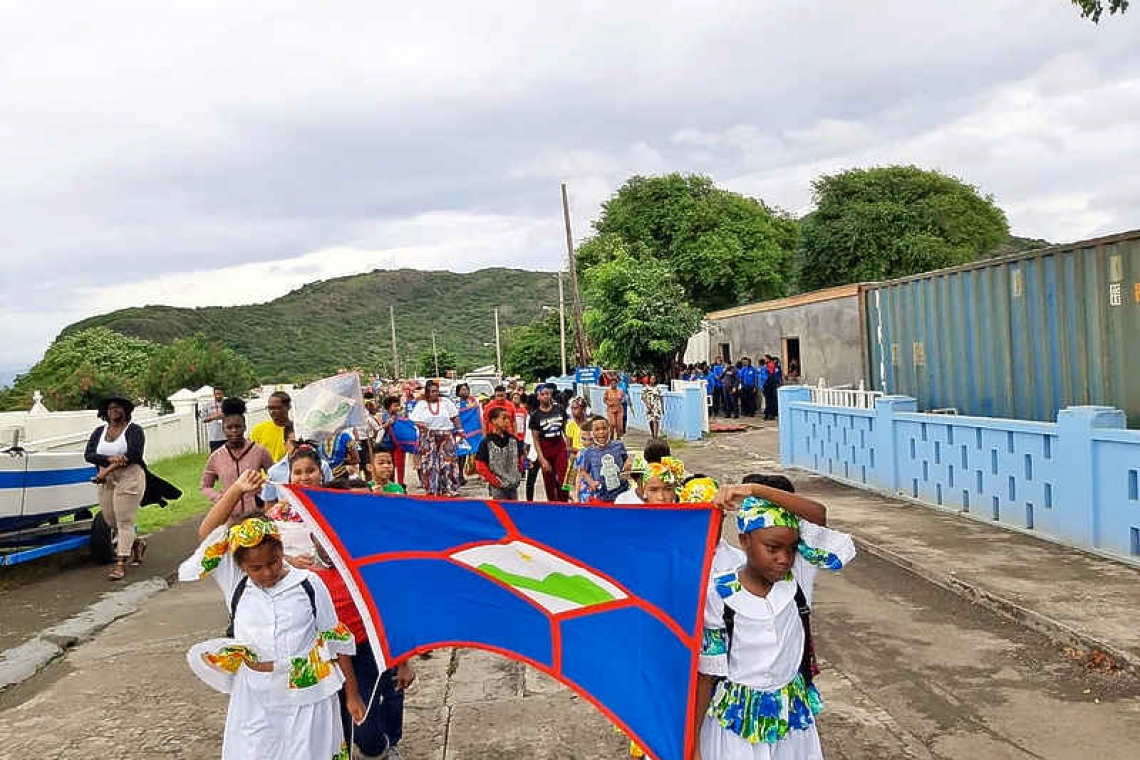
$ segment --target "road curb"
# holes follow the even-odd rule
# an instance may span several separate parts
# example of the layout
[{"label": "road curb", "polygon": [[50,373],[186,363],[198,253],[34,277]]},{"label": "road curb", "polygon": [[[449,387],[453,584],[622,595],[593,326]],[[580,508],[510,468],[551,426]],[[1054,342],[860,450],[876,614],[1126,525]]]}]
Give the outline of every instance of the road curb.
[{"label": "road curb", "polygon": [[879,544],[857,531],[852,531],[858,548],[999,615],[1004,618],[1043,635],[1058,644],[1079,649],[1100,650],[1111,656],[1121,669],[1135,670],[1135,655],[1023,606],[992,591],[958,577],[954,572],[939,571],[907,558]]},{"label": "road curb", "polygon": [[145,600],[169,588],[171,584],[163,578],[156,577],[133,583],[121,590],[106,594],[98,601],[66,620],[42,631],[35,637],[19,645],[0,652],[0,692],[26,681],[71,648],[88,641],[114,621],[137,611]]}]

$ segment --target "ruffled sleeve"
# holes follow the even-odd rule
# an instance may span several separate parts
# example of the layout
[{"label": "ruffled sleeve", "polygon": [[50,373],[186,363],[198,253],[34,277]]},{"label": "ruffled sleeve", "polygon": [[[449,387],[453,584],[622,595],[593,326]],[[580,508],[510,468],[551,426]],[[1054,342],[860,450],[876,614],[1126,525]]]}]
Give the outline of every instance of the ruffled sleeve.
[{"label": "ruffled sleeve", "polygon": [[801,519],[799,525],[800,541],[792,572],[811,605],[815,574],[821,568],[835,571],[841,569],[855,557],[857,552],[851,536]]},{"label": "ruffled sleeve", "polygon": [[216,581],[228,600],[237,584],[244,575],[238,566],[229,550],[227,539],[228,527],[221,524],[211,532],[190,557],[183,561],[179,567],[178,579],[183,582],[195,581],[211,575]]},{"label": "ruffled sleeve", "polygon": [[706,592],[701,645],[698,668],[699,673],[712,676],[728,676],[728,640],[724,622],[724,601],[719,589],[723,584],[724,576],[711,579]]},{"label": "ruffled sleeve", "polygon": [[331,596],[326,586],[316,574],[309,573],[309,579],[313,586],[315,597],[317,634],[321,644],[325,647],[331,659],[341,654],[352,656],[356,654],[355,637],[349,628],[342,622],[338,620]]}]

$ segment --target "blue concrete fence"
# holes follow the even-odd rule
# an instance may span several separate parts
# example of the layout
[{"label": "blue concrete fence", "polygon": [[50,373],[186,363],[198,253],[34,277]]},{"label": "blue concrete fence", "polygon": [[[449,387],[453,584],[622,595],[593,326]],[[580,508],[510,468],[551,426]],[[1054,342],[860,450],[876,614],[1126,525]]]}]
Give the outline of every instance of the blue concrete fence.
[{"label": "blue concrete fence", "polygon": [[903,496],[1076,546],[1135,560],[1140,558],[1140,431],[1127,431],[1124,412],[1107,406],[1079,406],[1060,410],[1056,423],[916,413],[916,400],[900,395],[879,398],[873,411],[811,404],[809,388],[791,385],[780,389],[780,446],[782,463],[875,491]]},{"label": "blue concrete fence", "polygon": [[[669,438],[688,440],[700,440],[702,433],[702,416],[706,396],[701,388],[688,388],[681,391],[670,391],[664,386],[660,386],[662,390],[664,413],[661,423],[661,434]],[[639,384],[630,384],[629,389],[629,402],[627,425],[628,429],[650,432],[641,395],[644,386]],[[604,387],[593,385],[583,385],[579,387],[587,398],[591,408],[595,413],[605,416],[605,407],[603,401]]]}]

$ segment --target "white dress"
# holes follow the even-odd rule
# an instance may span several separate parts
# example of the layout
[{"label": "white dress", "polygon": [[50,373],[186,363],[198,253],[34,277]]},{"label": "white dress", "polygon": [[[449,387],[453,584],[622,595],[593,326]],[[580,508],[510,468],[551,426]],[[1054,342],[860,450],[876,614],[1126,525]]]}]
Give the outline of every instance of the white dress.
[{"label": "white dress", "polygon": [[[355,655],[354,637],[337,619],[332,599],[318,575],[286,565],[286,575],[267,590],[248,580],[234,618],[234,639],[216,639],[196,645],[187,655],[192,669],[211,686],[230,695],[222,752],[222,760],[348,760],[349,754],[343,733],[337,694],[345,680],[336,663],[337,654]],[[183,562],[179,570],[180,581],[196,580],[208,573],[214,576],[228,609],[236,586],[245,576],[229,554],[209,550],[225,537],[224,526],[213,532],[193,556]],[[206,657],[222,652],[222,647],[238,644],[250,648],[261,662],[274,662],[273,672],[260,672],[244,666],[232,668],[232,674],[203,664]],[[307,579],[314,592],[312,603],[302,583]],[[216,568],[204,571],[203,562],[210,563],[217,559]]]},{"label": "white dress", "polygon": [[[736,574],[744,561],[743,553],[722,541],[713,565],[730,568],[719,574],[714,572],[707,591],[699,672],[726,679],[717,684],[701,729],[700,744],[702,760],[823,760],[814,717],[823,707],[814,685],[807,686],[798,672],[806,639],[795,600],[797,581],[810,607],[817,567],[797,554],[789,579],[776,582],[764,599],[744,589]],[[805,543],[830,554],[837,565],[846,564],[856,553],[850,536],[800,520],[800,535]],[[732,607],[736,618],[730,647],[727,643],[724,619],[725,606]]]}]

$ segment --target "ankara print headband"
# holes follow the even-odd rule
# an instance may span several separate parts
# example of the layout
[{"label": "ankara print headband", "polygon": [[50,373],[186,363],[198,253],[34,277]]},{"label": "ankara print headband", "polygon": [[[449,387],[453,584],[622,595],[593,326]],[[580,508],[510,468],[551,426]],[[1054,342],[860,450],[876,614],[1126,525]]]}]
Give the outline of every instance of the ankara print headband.
[{"label": "ankara print headband", "polygon": [[[787,527],[799,532],[801,528],[800,518],[781,507],[766,500],[751,496],[745,498],[737,515],[738,530],[744,535],[760,529],[775,527]],[[797,552],[806,561],[814,565],[832,570],[840,570],[844,563],[836,554],[821,548],[810,546],[802,539],[802,531],[797,547]]]}]

